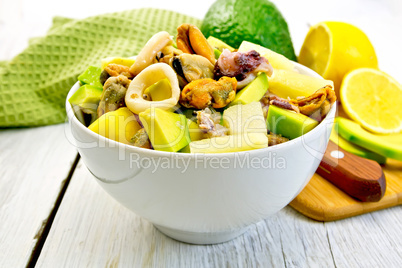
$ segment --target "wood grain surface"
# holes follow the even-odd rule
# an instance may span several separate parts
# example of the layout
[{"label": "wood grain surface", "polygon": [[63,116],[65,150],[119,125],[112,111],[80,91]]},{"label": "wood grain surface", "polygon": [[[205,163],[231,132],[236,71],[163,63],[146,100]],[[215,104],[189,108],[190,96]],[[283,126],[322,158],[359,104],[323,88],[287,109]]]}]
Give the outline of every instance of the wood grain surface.
[{"label": "wood grain surface", "polygon": [[[36,254],[31,265],[38,267],[365,267],[400,267],[402,262],[402,249],[401,207],[397,206],[337,221],[321,222],[310,219],[288,206],[266,220],[252,226],[248,232],[228,243],[206,246],[197,246],[178,242],[163,235],[149,223],[118,204],[99,187],[83,165],[77,168],[64,196],[65,182],[77,152],[64,138],[64,125],[29,129],[0,130],[0,267],[25,267],[32,256]],[[398,1],[374,1],[352,0],[347,2],[347,9],[337,1],[283,1],[273,0],[288,22],[296,53],[299,51],[309,26],[324,20],[337,20],[349,22],[363,29],[368,35],[376,49],[381,69],[402,82],[402,66],[398,60],[401,54],[402,35],[395,34],[402,21],[400,14],[402,4]],[[51,18],[56,15],[74,18],[81,18],[103,13],[143,7],[155,7],[168,9],[202,18],[214,0],[200,1],[139,1],[117,0],[112,3],[99,1],[97,3],[74,0],[61,2],[46,0],[30,1],[26,0],[0,1],[0,60],[10,60],[27,46],[29,38],[44,35],[51,24]],[[395,184],[388,185],[383,207],[401,203],[402,195],[396,193],[402,188],[401,163],[393,161],[388,161],[385,174],[395,174]],[[344,206],[343,213],[352,215],[351,211],[370,211],[370,205],[351,201],[347,195],[335,188],[327,194]],[[319,207],[320,186],[327,187],[330,182],[314,177],[318,188],[307,186],[310,198],[317,201],[318,215],[325,215],[322,206],[334,206],[332,201]],[[42,226],[51,227],[49,234]]]},{"label": "wood grain surface", "polygon": [[153,225],[122,206],[104,192],[83,164],[79,163],[58,212],[37,264],[40,267],[54,267],[61,263],[66,267],[223,267],[290,267],[295,265],[299,267],[311,267],[319,263],[326,267],[334,267],[325,228],[323,224],[308,219],[289,208],[283,210],[266,220],[252,226],[246,234],[226,243],[214,245],[192,245],[176,241],[159,232]]},{"label": "wood grain surface", "polygon": [[[341,190],[333,184],[317,174],[314,175],[307,186],[303,190],[289,205],[306,216],[319,221],[330,221],[342,219],[375,211],[395,206],[402,204],[402,161],[387,159],[387,163],[381,167],[385,175],[386,185],[386,190],[384,195],[380,201],[376,202],[362,202],[353,198]],[[338,105],[338,115],[347,118],[349,118],[340,105]]]},{"label": "wood grain surface", "polygon": [[400,232],[400,228],[395,227],[400,219],[400,209],[394,208],[335,222],[320,222],[309,219],[288,206],[269,218],[254,225],[243,235],[229,242],[215,245],[192,245],[176,241],[159,232],[153,225],[122,206],[109,196],[99,185],[83,164],[79,162],[57,214],[37,264],[38,267],[398,267],[402,258]]},{"label": "wood grain surface", "polygon": [[395,206],[402,204],[402,162],[394,160],[388,160],[386,165],[383,169],[387,184],[385,194],[381,200],[377,202],[361,202],[351,197],[316,173],[307,186],[303,190],[289,205],[301,213],[313,219],[320,221],[332,221],[363,214],[378,210]]},{"label": "wood grain surface", "polygon": [[0,267],[23,267],[28,263],[35,248],[38,244],[50,216],[71,169],[77,154],[75,149],[65,138],[64,131],[66,127],[63,124],[40,128],[4,130],[0,130],[0,250]]},{"label": "wood grain surface", "polygon": [[367,201],[374,202],[379,201],[385,193],[386,185],[385,177],[381,166],[376,161],[357,156],[342,149],[335,143],[329,140],[327,148],[323,158],[316,172],[318,174],[352,197],[360,201],[367,202]]}]

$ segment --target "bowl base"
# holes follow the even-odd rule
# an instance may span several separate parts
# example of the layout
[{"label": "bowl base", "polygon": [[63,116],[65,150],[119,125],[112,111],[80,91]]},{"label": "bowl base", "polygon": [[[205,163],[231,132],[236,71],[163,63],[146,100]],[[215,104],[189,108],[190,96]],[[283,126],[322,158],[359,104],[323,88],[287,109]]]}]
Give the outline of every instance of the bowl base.
[{"label": "bowl base", "polygon": [[235,238],[241,235],[246,232],[249,228],[249,226],[242,228],[229,231],[217,232],[191,232],[174,229],[153,224],[157,229],[164,234],[176,240],[192,244],[214,244],[226,242]]}]

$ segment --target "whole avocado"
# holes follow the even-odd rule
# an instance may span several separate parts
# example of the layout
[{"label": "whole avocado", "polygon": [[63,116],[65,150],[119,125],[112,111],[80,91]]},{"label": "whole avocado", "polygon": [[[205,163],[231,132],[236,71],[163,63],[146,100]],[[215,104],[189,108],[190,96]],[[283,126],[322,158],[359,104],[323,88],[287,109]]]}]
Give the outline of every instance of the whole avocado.
[{"label": "whole avocado", "polygon": [[250,1],[244,0],[217,0],[209,9],[203,20],[201,30],[206,37],[213,36],[225,42],[231,46],[238,48],[243,40],[261,45],[283,55],[289,59],[296,61],[296,57],[287,24],[282,15],[273,3],[266,0],[254,0]]}]

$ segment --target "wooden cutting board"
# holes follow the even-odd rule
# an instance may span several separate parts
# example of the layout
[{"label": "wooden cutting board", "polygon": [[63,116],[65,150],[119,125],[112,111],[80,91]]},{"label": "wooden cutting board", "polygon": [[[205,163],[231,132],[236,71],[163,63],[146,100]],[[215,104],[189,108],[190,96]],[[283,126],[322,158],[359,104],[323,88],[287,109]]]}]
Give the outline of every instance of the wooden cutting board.
[{"label": "wooden cutting board", "polygon": [[303,190],[289,205],[306,216],[319,221],[332,221],[346,218],[374,211],[402,204],[402,162],[397,160],[387,159],[387,163],[383,167],[387,185],[385,194],[379,202],[361,202],[356,200],[349,196],[316,173],[308,184]]},{"label": "wooden cutting board", "polygon": [[[402,204],[402,161],[387,159],[386,165],[381,166],[385,175],[387,185],[385,194],[379,202],[362,202],[355,199],[346,194],[335,186],[317,174],[314,175],[307,186],[303,190],[289,205],[306,216],[319,221],[332,221],[342,219],[375,211],[395,206]],[[338,105],[338,114],[343,117],[348,118],[341,105]]]}]

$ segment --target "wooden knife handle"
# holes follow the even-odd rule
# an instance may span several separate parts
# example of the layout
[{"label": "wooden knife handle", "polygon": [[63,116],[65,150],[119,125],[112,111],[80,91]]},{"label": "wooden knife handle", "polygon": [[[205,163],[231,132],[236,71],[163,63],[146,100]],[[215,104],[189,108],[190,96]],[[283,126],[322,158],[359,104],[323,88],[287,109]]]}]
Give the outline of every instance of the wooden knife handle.
[{"label": "wooden knife handle", "polygon": [[316,172],[330,182],[349,195],[361,201],[375,202],[380,200],[384,195],[386,187],[386,183],[384,174],[380,165],[375,161],[363,158],[350,153],[344,150],[332,141],[329,141],[325,154]]}]

